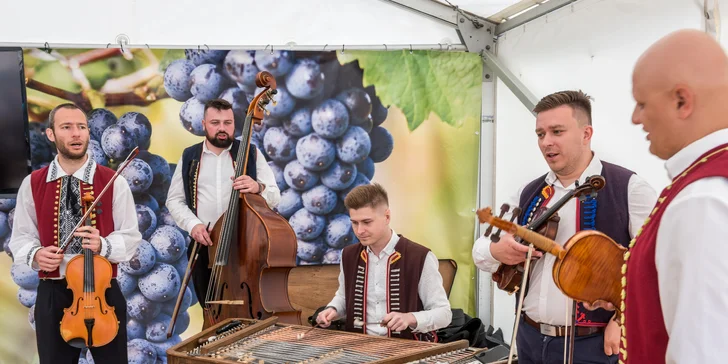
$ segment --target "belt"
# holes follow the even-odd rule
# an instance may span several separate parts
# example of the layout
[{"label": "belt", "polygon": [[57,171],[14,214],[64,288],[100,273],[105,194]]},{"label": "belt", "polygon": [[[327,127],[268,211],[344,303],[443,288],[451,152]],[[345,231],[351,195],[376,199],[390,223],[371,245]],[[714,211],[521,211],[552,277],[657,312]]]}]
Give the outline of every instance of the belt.
[{"label": "belt", "polygon": [[[556,337],[565,336],[569,328],[565,326],[556,326],[547,324],[539,323],[533,320],[524,313],[523,316],[523,320],[529,325],[539,330],[542,335],[551,336],[558,336]],[[576,326],[576,336],[585,336],[605,331],[605,327],[590,327]]]}]

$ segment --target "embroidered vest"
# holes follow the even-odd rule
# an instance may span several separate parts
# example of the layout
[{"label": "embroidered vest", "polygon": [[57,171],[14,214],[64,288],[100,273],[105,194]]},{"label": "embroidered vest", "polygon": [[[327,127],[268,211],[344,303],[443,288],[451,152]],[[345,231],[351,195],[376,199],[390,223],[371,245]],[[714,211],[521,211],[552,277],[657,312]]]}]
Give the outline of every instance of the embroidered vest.
[{"label": "embroidered vest", "polygon": [[[590,197],[583,201],[577,201],[577,230],[598,230],[609,236],[621,245],[627,247],[630,240],[628,198],[628,188],[629,180],[634,172],[613,164],[601,161],[603,167],[601,173],[606,182],[605,187],[599,191],[595,199]],[[530,222],[537,208],[549,202],[550,197],[543,197],[544,189],[552,188],[545,183],[546,174],[531,182],[524,188],[520,197],[519,205],[522,210],[522,214],[519,218],[521,226]],[[576,316],[577,326],[605,326],[614,313],[603,309],[591,311],[584,308],[582,303],[578,303],[576,307]],[[526,294],[530,286],[526,286]]]},{"label": "embroidered vest", "polygon": [[[52,164],[31,173],[31,189],[35,205],[40,241],[42,246],[59,246],[67,236],[61,236],[61,230],[58,226],[64,222],[59,220],[59,215],[62,195],[66,195],[61,190],[63,177],[50,182],[46,182],[50,167],[56,164]],[[92,225],[100,231],[100,236],[105,237],[114,232],[114,223],[112,210],[113,188],[109,188],[103,196],[91,214]],[[80,183],[80,197],[89,192],[96,197],[104,187],[111,179],[115,173],[112,169],[96,164],[93,185],[74,179]],[[39,278],[60,278],[59,269],[49,272],[39,271]],[[118,264],[112,263],[112,276],[116,277]],[[82,203],[79,199],[78,203],[80,207]]]},{"label": "embroidered vest", "polygon": [[[197,183],[200,167],[200,162],[203,150],[204,141],[187,148],[183,151],[182,160],[182,165],[177,167],[182,167],[182,176],[185,195],[187,205],[194,214],[197,214]],[[253,180],[257,180],[257,171],[256,167],[257,151],[255,145],[251,143],[249,149],[246,172],[246,175],[250,176]],[[233,140],[232,146],[229,152],[233,161],[234,166],[240,144],[239,140]]]},{"label": "embroidered vest", "polygon": [[620,342],[620,362],[647,363],[665,363],[665,357],[668,341],[668,335],[664,323],[659,294],[658,278],[655,262],[656,239],[662,216],[667,207],[683,188],[702,178],[718,176],[728,178],[728,143],[705,153],[680,175],[673,179],[672,184],[665,188],[658,199],[657,203],[638,234],[631,244],[629,252],[625,254],[626,263],[622,270],[626,278],[622,279],[623,288],[622,292],[623,298],[622,308],[623,314],[623,338]]},{"label": "embroidered vest", "polygon": [[[423,303],[419,297],[418,288],[420,278],[429,249],[411,241],[399,234],[399,240],[394,249],[394,253],[390,255],[387,267],[387,312],[418,312],[424,309]],[[346,311],[346,330],[351,332],[366,333],[366,325],[359,326],[355,325],[355,321],[366,322],[368,282],[368,254],[366,249],[361,243],[344,247],[342,254],[342,260],[345,283]],[[388,336],[426,341],[437,341],[436,333],[412,333],[411,328],[399,333],[388,331]]]}]

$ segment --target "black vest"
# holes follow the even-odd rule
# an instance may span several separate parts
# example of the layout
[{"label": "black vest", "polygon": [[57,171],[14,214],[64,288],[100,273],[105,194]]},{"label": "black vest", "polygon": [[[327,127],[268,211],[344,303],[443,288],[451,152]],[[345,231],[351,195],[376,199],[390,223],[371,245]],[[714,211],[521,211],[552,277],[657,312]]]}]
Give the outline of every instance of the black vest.
[{"label": "black vest", "polygon": [[[177,166],[182,168],[183,187],[184,187],[186,202],[189,208],[197,215],[196,205],[197,187],[197,183],[200,165],[200,161],[203,150],[203,142],[190,146],[183,151],[182,160],[182,166]],[[250,143],[249,152],[247,163],[246,175],[250,176],[253,180],[257,180],[256,166],[257,150],[254,144]],[[234,140],[230,152],[233,161],[237,160],[236,159],[240,144],[239,140]]]},{"label": "black vest", "polygon": [[[601,173],[606,183],[603,189],[598,191],[596,199],[588,198],[583,201],[578,201],[580,214],[578,230],[597,230],[605,234],[624,247],[628,247],[631,238],[629,228],[628,187],[630,178],[634,172],[620,166],[601,161],[603,167]],[[522,214],[519,218],[521,225],[527,225],[529,213],[539,207],[543,200],[540,196],[541,192],[547,185],[545,180],[546,174],[531,182],[524,188],[520,197],[519,206],[522,210]],[[578,326],[604,326],[612,316],[614,312],[601,309],[590,311],[584,308],[582,303],[577,303],[576,318]]]}]

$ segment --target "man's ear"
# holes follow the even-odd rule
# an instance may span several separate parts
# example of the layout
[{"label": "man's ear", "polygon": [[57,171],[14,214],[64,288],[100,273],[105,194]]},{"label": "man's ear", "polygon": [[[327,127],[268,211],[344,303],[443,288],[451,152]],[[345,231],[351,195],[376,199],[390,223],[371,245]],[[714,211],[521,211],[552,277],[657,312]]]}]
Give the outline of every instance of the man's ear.
[{"label": "man's ear", "polygon": [[55,143],[55,136],[52,129],[49,127],[45,129],[45,132],[47,137],[51,142]]},{"label": "man's ear", "polygon": [[677,115],[681,119],[685,119],[689,117],[692,113],[694,109],[695,105],[694,94],[692,90],[687,87],[682,85],[678,85],[671,93]]}]

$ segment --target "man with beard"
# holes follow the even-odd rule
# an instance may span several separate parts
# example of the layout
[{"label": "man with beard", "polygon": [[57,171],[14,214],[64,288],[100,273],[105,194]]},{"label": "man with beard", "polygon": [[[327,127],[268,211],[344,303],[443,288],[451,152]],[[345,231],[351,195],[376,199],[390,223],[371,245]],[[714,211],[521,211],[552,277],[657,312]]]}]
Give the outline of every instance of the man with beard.
[{"label": "man with beard", "polygon": [[[73,234],[73,229],[83,216],[81,196],[89,191],[96,198],[115,174],[113,170],[96,164],[86,153],[90,136],[86,114],[74,104],[61,104],[49,113],[49,126],[46,130],[47,137],[56,145],[58,156],[47,166],[33,172],[22,182],[17,197],[12,235],[9,245],[16,263],[26,264],[38,273],[41,279],[37,291],[35,310],[35,327],[40,363],[76,363],[82,349],[70,345],[62,338],[59,324],[64,316],[64,309],[73,306],[73,295],[65,279],[66,267],[70,259],[82,253],[84,248],[104,257],[112,263],[112,275],[111,286],[105,293],[107,303],[115,310],[120,329],[112,341],[104,346],[89,348],[96,362],[111,363],[127,363],[126,301],[116,280],[117,263],[131,260],[142,238],[139,231],[135,206],[130,188],[123,176],[119,175],[109,190],[102,196],[91,226],[82,226]],[[57,254],[60,245],[71,233],[75,236],[62,254]]]},{"label": "man with beard", "polygon": [[[168,193],[166,205],[176,224],[187,232],[199,243],[208,246],[213,244],[209,234],[214,224],[226,211],[233,189],[242,193],[256,193],[261,195],[272,209],[280,202],[280,192],[273,172],[262,153],[251,143],[249,149],[246,174],[235,178],[235,162],[241,141],[233,139],[235,125],[232,104],[222,99],[214,99],[206,103],[202,122],[206,137],[204,141],[185,149],[174,173]],[[196,295],[203,309],[207,293],[207,287],[212,272],[208,267],[208,249],[200,249],[191,277]]]}]

